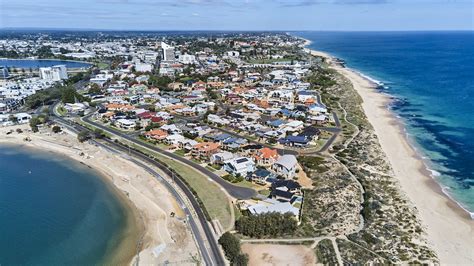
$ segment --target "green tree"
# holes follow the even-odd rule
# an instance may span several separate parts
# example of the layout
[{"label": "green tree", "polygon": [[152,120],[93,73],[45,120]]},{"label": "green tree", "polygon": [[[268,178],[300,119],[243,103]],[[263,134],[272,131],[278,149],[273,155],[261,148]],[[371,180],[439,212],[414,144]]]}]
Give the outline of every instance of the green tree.
[{"label": "green tree", "polygon": [[56,125],[52,128],[53,133],[58,133],[62,131],[61,127]]},{"label": "green tree", "polygon": [[138,131],[138,130],[142,129],[141,123],[138,121],[137,122],[136,120],[134,129]]},{"label": "green tree", "polygon": [[38,117],[32,117],[29,121],[30,126],[33,132],[37,132],[39,131],[38,127],[39,123],[40,125],[41,123]]},{"label": "green tree", "polygon": [[248,265],[249,259],[249,258],[247,254],[239,253],[234,259],[232,263],[233,266],[244,266]]},{"label": "green tree", "polygon": [[172,80],[170,77],[166,76],[157,76],[154,75],[150,76],[148,81],[149,85],[156,87],[163,88],[167,88],[168,84],[169,84],[173,81]]},{"label": "green tree", "polygon": [[291,213],[282,214],[278,213],[267,213],[259,215],[244,216],[237,220],[235,226],[236,230],[242,234],[247,236],[259,238],[266,237],[277,237],[281,236],[290,235],[296,231],[297,227],[297,221]]},{"label": "green tree", "polygon": [[99,139],[103,138],[105,135],[104,131],[101,129],[96,128],[94,131],[94,138]]},{"label": "green tree", "polygon": [[88,141],[86,140],[90,139],[90,135],[88,131],[82,131],[78,133],[77,137],[78,141],[82,143],[83,142]]},{"label": "green tree", "polygon": [[76,94],[77,94],[76,90],[72,87],[68,86],[64,88],[63,87],[61,95],[61,99],[63,103],[75,103],[76,99]]},{"label": "green tree", "polygon": [[218,242],[222,247],[227,258],[232,262],[233,262],[235,258],[239,255],[241,251],[240,247],[240,243],[239,239],[229,232],[225,232],[219,239]]},{"label": "green tree", "polygon": [[102,92],[102,90],[98,84],[94,83],[92,83],[89,88],[88,93],[94,95],[103,93]]}]

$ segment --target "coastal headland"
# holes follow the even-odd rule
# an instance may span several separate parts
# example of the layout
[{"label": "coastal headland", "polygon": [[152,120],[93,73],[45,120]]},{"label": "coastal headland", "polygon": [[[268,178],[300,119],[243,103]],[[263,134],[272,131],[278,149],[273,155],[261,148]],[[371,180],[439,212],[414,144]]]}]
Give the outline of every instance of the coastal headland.
[{"label": "coastal headland", "polygon": [[[97,171],[104,177],[104,181],[110,186],[129,212],[130,221],[124,234],[120,245],[110,257],[110,264],[132,264],[136,262],[147,264],[154,264],[166,261],[176,261],[178,257],[180,264],[191,264],[198,255],[194,240],[185,222],[184,212],[164,186],[146,171],[133,163],[120,156],[90,144],[78,142],[74,135],[65,132],[58,134],[53,134],[45,129],[40,133],[33,134],[27,125],[7,127],[0,128],[0,143],[11,145],[20,145],[39,150],[45,153],[54,153],[79,162]],[[21,129],[22,133],[17,133],[17,129]],[[10,130],[14,132],[7,135]],[[159,248],[160,252],[156,252]]]},{"label": "coastal headland", "polygon": [[348,79],[363,101],[362,107],[377,136],[379,142],[392,168],[393,174],[399,184],[401,189],[413,204],[426,231],[428,242],[434,249],[438,255],[441,263],[473,265],[474,261],[474,254],[472,250],[474,243],[474,222],[470,218],[468,214],[442,193],[441,188],[431,176],[422,159],[411,145],[403,129],[403,125],[387,107],[391,100],[389,96],[378,91],[376,84],[353,70],[342,65],[332,56],[323,52],[310,50],[312,55],[325,58],[330,67],[338,72]]}]

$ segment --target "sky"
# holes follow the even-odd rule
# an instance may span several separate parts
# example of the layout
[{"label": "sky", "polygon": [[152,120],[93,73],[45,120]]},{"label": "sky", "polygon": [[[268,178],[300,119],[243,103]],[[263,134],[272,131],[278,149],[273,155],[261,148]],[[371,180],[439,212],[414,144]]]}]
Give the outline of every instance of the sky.
[{"label": "sky", "polygon": [[280,30],[284,31],[297,30],[358,31],[375,30],[474,30],[474,0],[0,0],[0,28],[32,28],[130,30]]}]

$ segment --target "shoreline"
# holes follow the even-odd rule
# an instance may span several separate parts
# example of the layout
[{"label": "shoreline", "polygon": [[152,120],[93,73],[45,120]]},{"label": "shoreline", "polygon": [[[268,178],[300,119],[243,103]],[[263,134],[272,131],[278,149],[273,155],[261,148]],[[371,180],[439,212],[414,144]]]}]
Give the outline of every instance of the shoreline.
[{"label": "shoreline", "polygon": [[[377,90],[379,84],[372,79],[357,71],[337,63],[334,57],[324,52],[316,51],[306,47],[313,56],[325,57],[331,69],[332,68],[349,80],[363,101],[362,107],[379,140],[380,144],[390,163],[395,177],[398,181],[401,190],[414,205],[424,228],[427,233],[427,239],[437,253],[442,263],[474,264],[474,256],[471,249],[474,237],[474,221],[469,218],[469,213],[448,196],[444,192],[441,185],[436,180],[425,161],[413,145],[408,137],[402,122],[388,107],[391,101],[390,95]],[[309,45],[312,41],[306,40],[304,45]]]},{"label": "shoreline", "polygon": [[[142,264],[156,264],[167,260],[171,261],[184,251],[187,256],[198,253],[188,227],[181,221],[185,218],[183,212],[171,194],[152,176],[148,172],[131,162],[111,152],[87,143],[78,143],[76,137],[66,131],[62,134],[46,133],[31,133],[27,125],[8,127],[0,127],[0,145],[20,146],[29,149],[33,149],[53,154],[76,163],[81,164],[96,173],[102,180],[110,191],[117,197],[126,212],[126,226],[120,235],[116,235],[113,240],[117,241],[116,246],[110,246],[105,257],[105,262],[109,264],[133,264],[139,259]],[[20,135],[15,132],[6,137],[5,132],[20,128],[24,131]],[[165,246],[158,255],[154,253],[154,249],[161,245]],[[170,218],[168,214],[172,212],[176,214],[174,218]],[[31,141],[24,141],[24,137],[29,137]]]},{"label": "shoreline", "polygon": [[[135,255],[136,257],[136,252],[131,252],[133,246],[137,246],[140,240],[140,239],[134,236],[142,235],[145,230],[145,226],[144,222],[140,217],[140,213],[122,191],[112,183],[110,175],[90,165],[72,158],[68,155],[54,150],[50,150],[37,145],[28,145],[28,143],[18,143],[15,141],[10,141],[0,140],[0,147],[4,146],[23,149],[33,153],[41,154],[41,156],[45,156],[44,152],[45,152],[61,161],[61,163],[68,161],[77,165],[73,167],[84,167],[88,171],[92,171],[102,182],[107,190],[112,194],[122,207],[125,213],[125,221],[126,225],[123,229],[120,235],[114,236],[113,240],[117,241],[113,247],[107,247],[102,261],[108,264],[125,264],[132,260]],[[121,238],[121,241],[116,240]]]}]

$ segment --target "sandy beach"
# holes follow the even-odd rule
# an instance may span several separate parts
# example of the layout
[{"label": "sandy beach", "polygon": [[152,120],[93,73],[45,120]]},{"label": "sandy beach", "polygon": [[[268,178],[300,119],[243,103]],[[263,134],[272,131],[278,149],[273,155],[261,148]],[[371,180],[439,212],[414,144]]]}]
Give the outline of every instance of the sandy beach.
[{"label": "sandy beach", "polygon": [[[192,264],[193,256],[197,257],[198,252],[190,231],[184,221],[184,214],[175,200],[162,184],[147,172],[129,161],[117,155],[103,149],[87,143],[79,143],[74,135],[66,133],[54,134],[48,129],[43,129],[41,133],[33,133],[29,130],[28,125],[0,128],[0,144],[22,145],[41,150],[47,153],[56,153],[80,162],[98,171],[120,196],[131,211],[132,222],[137,225],[132,228],[128,229],[118,253],[121,254],[114,261],[121,264],[134,263],[139,257],[139,263],[147,265],[162,263],[166,261],[178,263],[182,265]],[[142,241],[142,247],[137,258],[136,254],[137,241]],[[160,254],[154,254],[153,250],[160,245],[165,247]],[[23,133],[14,132],[8,135],[6,133],[21,127]],[[24,141],[25,137],[29,137],[32,141]],[[175,217],[170,217],[171,212],[176,213]]]},{"label": "sandy beach", "polygon": [[354,88],[363,99],[363,108],[378,137],[380,143],[392,167],[395,176],[399,182],[401,189],[408,197],[418,211],[422,223],[426,230],[428,241],[437,253],[442,264],[453,264],[474,265],[474,222],[464,210],[442,193],[440,186],[433,180],[423,161],[410,144],[404,131],[403,125],[387,107],[390,102],[390,98],[376,90],[376,84],[352,70],[336,63],[333,57],[325,53],[311,50],[312,55],[325,57],[332,68],[336,70],[351,81]]}]

